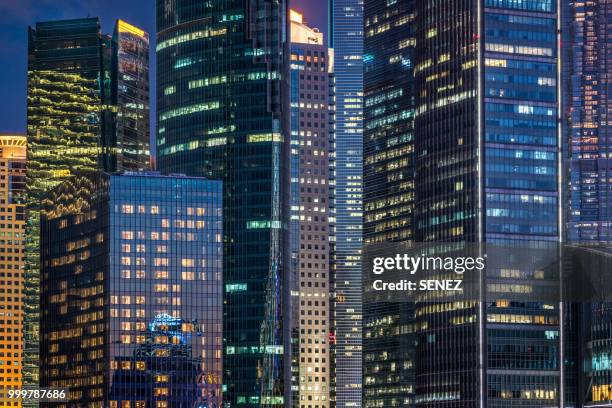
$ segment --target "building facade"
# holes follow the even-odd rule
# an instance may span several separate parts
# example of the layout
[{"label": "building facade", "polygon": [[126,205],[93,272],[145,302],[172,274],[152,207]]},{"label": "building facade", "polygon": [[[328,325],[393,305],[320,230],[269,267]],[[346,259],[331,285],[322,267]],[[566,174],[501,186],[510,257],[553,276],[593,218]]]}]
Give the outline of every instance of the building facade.
[{"label": "building facade", "polygon": [[222,186],[221,182],[178,176],[162,176],[156,173],[127,173],[118,176],[97,172],[71,178],[52,190],[44,199],[41,219],[41,386],[69,389],[68,399],[53,406],[124,407],[218,407],[222,406],[222,271],[223,255],[222,232]]},{"label": "building facade", "polygon": [[335,355],[336,405],[340,408],[361,406],[362,382],[362,327],[361,274],[362,229],[363,107],[363,0],[332,0],[330,4],[329,46],[334,49],[334,103],[335,111],[333,173],[334,187],[334,223],[333,272],[335,299],[334,311]]},{"label": "building facade", "polygon": [[[572,1],[568,4],[563,27],[567,33],[567,41],[571,44],[564,73],[566,97],[569,105],[567,127],[567,157],[569,180],[567,223],[567,239],[570,244],[592,247],[609,253],[612,242],[612,135],[609,121],[610,93],[607,84],[612,73],[612,65],[609,54],[612,23],[612,4],[605,1],[601,2]],[[609,329],[612,322],[612,306],[608,303],[598,302],[572,306],[574,328],[573,332],[579,346],[573,355],[576,371],[572,371],[577,389],[568,388],[577,406],[599,406],[612,404],[612,367],[609,363],[610,335]]]},{"label": "building facade", "polygon": [[571,31],[572,57],[570,68],[570,87],[567,91],[571,94],[570,139],[569,153],[570,157],[570,201],[571,205],[568,222],[569,240],[585,244],[609,246],[612,242],[612,226],[609,222],[612,218],[612,192],[610,182],[612,165],[611,152],[612,147],[610,127],[608,123],[608,108],[610,104],[610,95],[605,84],[612,70],[608,54],[608,47],[612,37],[608,31],[611,24],[612,6],[606,2],[593,3],[582,1],[575,1],[571,3],[572,21]]},{"label": "building facade", "polygon": [[[364,142],[365,180],[364,238],[369,245],[391,241],[413,241],[422,245],[446,243],[446,248],[503,247],[510,251],[557,249],[562,237],[561,209],[561,139],[558,102],[559,86],[559,17],[556,3],[548,0],[521,2],[501,0],[456,1],[444,2],[426,0],[411,2],[369,2],[366,7],[365,100],[366,124]],[[517,255],[505,259],[489,259],[478,297],[447,303],[420,301],[413,305],[380,303],[365,306],[364,402],[366,406],[469,407],[539,407],[563,404],[560,304],[542,300],[539,290],[550,283],[541,271],[517,266]],[[414,349],[412,356],[386,354],[381,342],[389,342],[393,351]],[[399,135],[413,134],[404,146],[405,158],[389,165],[384,161],[402,157]],[[401,64],[413,71],[412,85],[401,73]],[[395,101],[399,90],[410,93]],[[393,217],[403,209],[405,217]]]},{"label": "building facade", "polygon": [[[0,313],[0,357],[2,364],[0,371],[0,389],[18,389],[22,386],[23,319],[24,315],[23,302],[25,251],[25,188],[26,166],[26,148],[27,140],[25,136],[17,135],[0,135],[0,289],[2,296],[2,309]],[[12,402],[0,402],[0,406],[14,406]]]},{"label": "building facade", "polygon": [[[556,248],[562,236],[560,204],[561,193],[559,112],[558,17],[557,3],[549,0],[521,2],[501,0],[447,2],[416,1],[415,91],[416,221],[416,241],[427,243],[451,242],[499,245],[509,248]],[[417,323],[421,329],[417,353],[416,398],[417,406],[541,407],[563,403],[559,304],[543,302],[537,294],[543,278],[541,271],[515,268],[516,257],[488,263],[483,292],[497,300],[489,302],[467,301],[448,305],[426,304],[416,306]]]},{"label": "building facade", "polygon": [[111,102],[114,118],[112,122],[113,130],[108,138],[103,138],[105,152],[104,157],[106,162],[103,168],[107,170],[130,171],[141,171],[150,169],[149,79],[149,34],[123,20],[117,20],[112,41]]},{"label": "building facade", "polygon": [[74,171],[97,169],[100,154],[102,89],[98,85],[101,69],[102,52],[99,21],[95,18],[39,23],[29,31],[28,88],[28,110],[27,114],[28,150],[27,191],[26,258],[24,305],[24,385],[34,385],[38,383],[39,279],[39,217],[40,203],[45,192],[57,185]]},{"label": "building facade", "polygon": [[291,9],[290,14],[291,121],[292,175],[293,192],[292,213],[293,252],[295,259],[295,286],[291,306],[294,310],[295,341],[293,345],[292,384],[295,390],[295,406],[301,408],[330,408],[330,388],[332,371],[330,347],[331,334],[330,307],[331,298],[330,276],[329,169],[329,87],[332,56],[323,42],[323,33],[304,24],[302,15]]},{"label": "building facade", "polygon": [[204,2],[193,0],[157,0],[157,168],[163,172],[175,172],[221,179],[224,183],[225,284],[224,333],[224,367],[225,403],[230,407],[283,406],[288,384],[285,367],[291,360],[283,351],[290,349],[283,320],[287,294],[285,282],[290,258],[286,236],[289,220],[290,153],[288,135],[285,131],[287,112],[282,109],[288,87],[285,64],[287,44],[287,6],[285,1],[268,1],[216,0]]},{"label": "building facade", "polygon": [[[415,43],[414,1],[390,2],[383,0],[371,0],[364,3],[364,108],[363,229],[364,251],[377,244],[393,242],[410,242],[414,240],[414,137],[413,54]],[[369,408],[392,406],[397,407],[412,406],[414,399],[414,312],[411,305],[387,302],[370,302],[364,297],[363,313],[363,406]]]},{"label": "building facade", "polygon": [[101,35],[99,18],[39,22],[29,31],[27,122],[28,149],[26,246],[24,340],[24,384],[37,385],[39,301],[39,219],[40,202],[45,193],[73,174],[83,171],[105,169],[110,171],[125,170],[144,170],[149,168],[148,136],[148,56],[145,44],[146,34],[122,21],[117,24],[116,47],[109,37]]}]

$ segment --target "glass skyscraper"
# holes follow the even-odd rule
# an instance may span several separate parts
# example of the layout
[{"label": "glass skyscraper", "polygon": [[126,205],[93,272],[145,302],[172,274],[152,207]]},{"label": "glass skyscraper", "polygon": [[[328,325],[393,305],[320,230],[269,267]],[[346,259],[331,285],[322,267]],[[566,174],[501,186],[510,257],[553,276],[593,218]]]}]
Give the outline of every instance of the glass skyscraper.
[{"label": "glass skyscraper", "polygon": [[150,169],[149,91],[149,34],[141,29],[119,19],[116,23],[112,42],[111,100],[112,111],[114,118],[111,123],[113,130],[108,136],[103,138],[105,153],[103,157],[106,161],[103,166],[105,170],[132,171],[141,171]]},{"label": "glass skyscraper", "polygon": [[[414,240],[414,135],[413,131],[414,111],[413,81],[414,21],[414,1],[390,2],[386,0],[369,0],[364,3],[364,106],[363,230],[364,252],[370,246],[392,242],[405,242]],[[369,302],[364,295],[363,317],[363,408],[412,406],[414,395],[414,348],[415,339],[412,304],[386,302]]]},{"label": "glass skyscraper", "polygon": [[[609,53],[612,40],[612,3],[607,1],[591,2],[578,0],[568,3],[564,28],[568,34],[566,37],[571,46],[567,53],[569,57],[564,72],[565,80],[566,101],[569,105],[567,121],[567,152],[569,179],[569,205],[567,211],[567,239],[570,244],[589,247],[610,255],[612,242],[612,129],[609,117],[612,106],[609,79],[612,74],[612,58]],[[572,306],[575,339],[580,340],[578,349],[573,356],[576,368],[574,381],[577,386],[575,402],[586,407],[612,404],[612,366],[610,362],[610,327],[612,323],[612,305],[603,301]],[[597,255],[586,252],[593,257]]]},{"label": "glass skyscraper", "polygon": [[288,135],[285,128],[288,112],[282,108],[288,89],[285,61],[286,41],[286,2],[281,0],[248,2],[240,0],[157,0],[157,167],[162,172],[178,172],[221,179],[224,183],[224,237],[225,249],[224,282],[224,370],[225,404],[229,407],[283,406],[285,391],[285,365],[291,361],[283,351],[289,349],[283,321],[286,292],[284,285],[289,266],[286,237],[289,220],[290,153]]},{"label": "glass skyscraper", "polygon": [[567,91],[571,95],[570,138],[569,142],[570,174],[571,179],[569,225],[568,224],[569,241],[592,245],[612,245],[612,191],[610,179],[612,178],[612,128],[608,121],[608,113],[612,98],[606,85],[607,79],[612,72],[612,61],[609,54],[609,45],[612,39],[609,29],[612,24],[612,5],[606,1],[598,2],[574,1],[572,5],[572,26],[568,28],[571,33],[572,55],[570,74],[571,87]]},{"label": "glass skyscraper", "polygon": [[[476,244],[482,249],[491,244],[515,249],[517,254],[524,249],[556,250],[562,236],[560,201],[561,193],[559,108],[558,19],[557,4],[551,0],[515,1],[509,0],[437,1],[415,1],[411,11],[409,2],[371,2],[366,6],[365,100],[366,104],[364,238],[369,244],[398,240],[413,240],[421,245],[447,243],[447,247],[464,248]],[[520,255],[503,259],[490,259],[479,297],[453,302],[416,302],[413,310],[406,304],[373,304],[364,321],[366,346],[373,348],[364,354],[366,403],[391,404],[424,407],[530,407],[557,406],[562,400],[560,305],[537,298],[538,289],[549,284],[542,271],[516,267]],[[382,77],[384,63],[403,64],[414,72],[412,94],[397,100],[385,100],[406,83],[399,71]],[[393,132],[414,134],[407,147],[415,150],[404,160],[385,167],[380,163],[399,155],[392,147],[402,139],[382,137]],[[399,198],[402,184],[408,189],[405,196],[411,207],[403,207],[400,200],[375,206],[394,192]],[[394,343],[393,334],[399,332],[394,355],[377,349],[382,341]],[[397,355],[397,349],[405,352],[415,345],[413,359]],[[408,216],[396,220],[393,213],[403,208]],[[395,177],[399,169],[407,169],[401,177]],[[404,35],[390,34],[393,30],[404,31]],[[380,343],[368,339],[381,335]],[[411,19],[407,28],[400,24]]]},{"label": "glass skyscraper", "polygon": [[[484,243],[519,248],[555,248],[561,237],[560,210],[560,130],[558,124],[558,4],[550,0],[517,1],[495,0],[438,2],[425,0],[416,2],[415,94],[416,220],[416,239],[426,243],[451,242]],[[516,269],[512,260],[488,264],[484,290],[495,290],[495,302],[457,302],[453,304],[425,304],[416,306],[417,323],[422,328],[417,354],[416,395],[417,406],[541,407],[561,403],[561,386],[559,304],[541,302],[536,296],[542,271]]]},{"label": "glass skyscraper", "polygon": [[[486,242],[511,247],[557,248],[562,238],[561,209],[562,190],[561,155],[562,144],[559,120],[559,40],[558,35],[559,11],[554,1],[546,0],[519,3],[502,0],[485,0],[481,18],[484,28],[482,45],[484,54],[481,107],[484,117],[479,166],[482,170],[479,193],[484,205],[480,215],[484,220],[481,232]],[[561,312],[558,304],[540,301],[535,294],[541,284],[542,272],[537,270],[514,270],[511,263],[503,263],[487,269],[487,288],[498,287],[505,295],[502,299],[486,305],[486,403],[490,406],[506,407],[519,403],[523,406],[539,407],[553,403],[565,404],[562,393]],[[533,294],[516,294],[513,285],[520,283],[532,288]]]},{"label": "glass skyscraper", "polygon": [[115,47],[109,37],[100,33],[99,18],[82,19],[41,22],[29,30],[27,122],[28,151],[27,188],[26,259],[24,299],[24,384],[37,384],[39,303],[39,215],[40,203],[44,194],[74,173],[102,168],[110,171],[121,170],[141,170],[149,168],[148,136],[148,55],[144,32],[122,21],[118,21]]},{"label": "glass skyscraper", "polygon": [[362,380],[362,315],[361,284],[362,220],[363,119],[363,0],[330,0],[329,46],[334,49],[334,96],[335,100],[334,157],[334,227],[335,241],[333,251],[333,278],[335,285],[334,329],[336,340],[335,355],[336,405],[340,408],[361,406]]},{"label": "glass skyscraper", "polygon": [[100,151],[102,90],[99,83],[102,65],[102,53],[99,20],[95,18],[38,23],[29,32],[28,89],[28,152],[27,189],[26,260],[24,300],[24,384],[38,384],[39,276],[39,215],[40,203],[45,192],[57,185],[73,172],[83,170],[95,170],[98,166]]},{"label": "glass skyscraper", "polygon": [[69,389],[67,400],[52,406],[83,406],[105,408],[145,407],[182,408],[222,406],[222,301],[223,279],[222,182],[179,176],[162,176],[156,173],[128,173],[117,175],[96,172],[71,178],[52,190],[44,199],[41,220],[41,386]]},{"label": "glass skyscraper", "polygon": [[[0,372],[0,389],[20,389],[22,384],[23,320],[23,300],[25,249],[25,198],[26,148],[27,140],[25,136],[19,135],[0,135],[0,280],[0,293],[2,293],[2,309],[0,313],[0,358],[2,362],[2,368]],[[12,406],[13,402],[1,401],[0,406]]]}]

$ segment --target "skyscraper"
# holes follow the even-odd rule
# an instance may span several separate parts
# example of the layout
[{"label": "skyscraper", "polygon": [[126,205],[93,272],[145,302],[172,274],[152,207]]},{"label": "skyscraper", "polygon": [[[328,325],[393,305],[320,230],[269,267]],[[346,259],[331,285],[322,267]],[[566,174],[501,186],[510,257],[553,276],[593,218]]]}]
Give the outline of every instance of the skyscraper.
[{"label": "skyscraper", "polygon": [[[566,65],[564,89],[569,106],[567,129],[567,150],[569,181],[569,204],[567,214],[567,239],[571,244],[591,247],[610,253],[612,241],[612,137],[609,116],[612,106],[608,83],[612,70],[612,61],[609,50],[612,39],[612,4],[605,2],[590,2],[577,0],[568,4],[563,26],[567,33],[566,42],[571,44]],[[609,328],[612,321],[612,307],[611,303],[596,302],[572,306],[572,311],[580,322],[574,328],[580,341],[573,357],[576,364],[574,383],[579,386],[575,393],[577,406],[600,406],[612,403],[612,367],[609,363]],[[592,257],[598,256],[587,252]]]},{"label": "skyscraper", "polygon": [[100,24],[97,18],[41,22],[29,30],[27,125],[28,144],[26,248],[24,340],[24,384],[37,384],[39,300],[39,217],[40,202],[45,193],[76,172],[105,168],[109,171],[147,169],[149,165],[149,154],[143,151],[148,147],[148,100],[147,55],[144,39],[146,35],[132,37],[138,29],[124,22],[118,21],[116,48],[109,37],[100,34]]},{"label": "skyscraper", "polygon": [[293,189],[292,204],[292,223],[296,224],[292,231],[295,235],[292,240],[295,257],[295,279],[294,296],[291,305],[294,314],[295,338],[292,363],[295,406],[301,408],[330,408],[330,386],[332,371],[330,348],[331,333],[330,298],[330,270],[329,175],[329,86],[330,80],[329,71],[332,65],[332,57],[327,47],[323,43],[323,33],[304,24],[302,15],[292,9],[290,13],[291,111],[292,178]]},{"label": "skyscraper", "polygon": [[572,61],[569,67],[571,86],[567,91],[571,94],[570,139],[569,144],[571,188],[568,232],[570,241],[593,245],[612,245],[612,190],[609,183],[612,173],[612,128],[608,121],[608,111],[612,98],[606,85],[608,76],[612,73],[612,62],[609,55],[608,47],[612,37],[608,30],[611,26],[612,6],[606,2],[572,1],[572,25],[571,29]]},{"label": "skyscraper", "polygon": [[122,175],[92,173],[71,178],[54,189],[45,197],[41,214],[41,386],[69,389],[66,405],[118,408],[127,407],[218,407],[222,406],[222,210],[222,186],[220,182],[180,176],[162,176],[156,173],[126,173]]},{"label": "skyscraper", "polygon": [[[390,2],[383,0],[369,0],[364,3],[364,135],[363,227],[364,251],[370,246],[392,242],[411,242],[414,238],[414,139],[413,52],[415,43],[414,1]],[[368,302],[365,297],[363,307],[363,407],[370,408],[385,406],[412,406],[414,395],[414,312],[410,304],[383,302]]]},{"label": "skyscraper", "polygon": [[43,194],[61,182],[74,171],[97,169],[101,144],[100,140],[102,129],[100,119],[101,114],[102,90],[99,86],[102,56],[100,29],[98,18],[37,23],[36,28],[29,30],[28,93],[28,151],[27,190],[26,259],[24,304],[24,384],[38,384],[39,278],[39,209]]},{"label": "skyscraper", "polygon": [[362,344],[361,260],[362,240],[362,175],[363,69],[362,57],[363,47],[363,0],[331,0],[330,5],[330,47],[334,49],[335,107],[334,152],[334,202],[335,242],[333,250],[333,269],[335,288],[334,328],[336,340],[335,366],[336,388],[336,404],[340,408],[361,406],[362,380]]},{"label": "skyscraper", "polygon": [[289,218],[289,136],[285,131],[288,112],[282,110],[288,87],[284,61],[286,57],[286,1],[213,0],[204,2],[197,0],[157,0],[157,167],[162,172],[178,172],[221,179],[224,183],[225,284],[224,315],[224,369],[225,403],[231,407],[283,406],[285,391],[285,365],[290,364],[290,357],[283,352],[290,349],[283,322],[283,308],[287,295],[285,283],[290,257],[286,240]]},{"label": "skyscraper", "polygon": [[149,34],[123,20],[117,20],[112,41],[111,102],[114,119],[111,124],[115,127],[108,137],[103,138],[106,162],[104,168],[108,170],[133,171],[146,170],[150,168],[149,96]]},{"label": "skyscraper", "polygon": [[[16,389],[21,388],[22,381],[23,319],[23,293],[25,254],[25,189],[26,155],[26,137],[19,135],[0,135],[0,203],[0,280],[0,290],[3,294],[2,309],[0,313],[0,332],[3,333],[0,342],[0,354],[3,369],[0,373],[0,388],[5,389],[11,388]],[[7,406],[5,401],[0,405]]]},{"label": "skyscraper", "polygon": [[[558,12],[556,3],[549,0],[521,2],[498,0],[438,2],[425,0],[416,2],[415,92],[416,222],[416,239],[425,243],[453,242],[503,245],[512,248],[555,248],[563,235],[560,220],[560,130],[558,124]],[[417,324],[422,327],[417,356],[416,395],[417,406],[460,406],[502,407],[516,405],[538,407],[562,403],[561,383],[559,304],[542,302],[536,293],[543,280],[542,271],[514,268],[514,259],[487,263],[486,290],[495,290],[493,302],[459,302],[449,305],[427,304],[416,306]]]},{"label": "skyscraper", "polygon": [[[410,11],[410,2],[370,2],[366,9],[366,125],[364,238],[370,244],[392,240],[413,240],[421,245],[451,243],[454,248],[504,246],[510,248],[556,250],[562,235],[560,204],[561,190],[558,94],[558,4],[548,0],[521,2],[501,0],[447,1],[415,1]],[[406,304],[367,304],[365,343],[373,348],[365,353],[365,404],[390,403],[428,407],[539,407],[561,404],[560,304],[539,299],[538,289],[548,284],[541,270],[516,267],[517,255],[504,259],[489,259],[479,298],[444,303],[416,302],[412,311]],[[415,151],[404,159],[385,166],[390,154],[402,156],[393,149],[405,132],[415,135],[405,147]],[[410,107],[409,95],[395,101],[391,99],[406,82],[399,66],[414,71],[412,90],[414,105]],[[377,349],[374,335],[396,346],[392,355]],[[413,357],[398,354],[416,344]],[[401,194],[400,185],[412,189],[414,196]],[[396,220],[394,211],[405,210],[407,215]],[[396,63],[397,71],[383,77]],[[395,131],[399,137],[383,138]],[[397,197],[391,204],[382,200]]]}]

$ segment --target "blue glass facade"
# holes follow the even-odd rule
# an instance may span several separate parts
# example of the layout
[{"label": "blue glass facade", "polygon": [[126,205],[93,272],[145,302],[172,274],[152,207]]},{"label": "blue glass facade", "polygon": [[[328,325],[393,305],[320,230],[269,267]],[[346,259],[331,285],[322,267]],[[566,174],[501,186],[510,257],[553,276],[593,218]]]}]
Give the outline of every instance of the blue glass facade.
[{"label": "blue glass facade", "polygon": [[597,2],[573,1],[571,5],[571,28],[572,59],[568,74],[568,93],[571,97],[569,124],[569,151],[571,184],[569,222],[568,229],[570,241],[591,245],[610,245],[612,238],[612,226],[610,221],[612,217],[612,192],[610,188],[611,171],[610,154],[612,147],[607,112],[610,105],[610,97],[606,82],[611,71],[608,45],[612,39],[609,30],[612,17],[612,6],[607,1]]},{"label": "blue glass facade", "polygon": [[361,271],[362,229],[363,106],[363,0],[331,0],[330,5],[330,47],[334,49],[335,107],[334,150],[335,172],[334,200],[335,244],[333,259],[336,302],[335,306],[334,327],[336,339],[335,357],[336,405],[340,408],[361,406],[362,328]]},{"label": "blue glass facade", "polygon": [[190,408],[195,406],[222,407],[222,269],[223,257],[222,234],[222,186],[220,182],[186,177],[167,177],[152,173],[120,175],[93,174],[73,177],[56,188],[44,199],[41,226],[41,386],[69,388],[68,401],[57,406],[122,407],[171,407]]},{"label": "blue glass facade", "polygon": [[[500,244],[518,248],[554,248],[561,238],[560,209],[560,146],[558,95],[558,5],[550,0],[521,1],[507,0],[458,1],[447,2],[425,1],[416,3],[415,94],[416,100],[415,133],[416,181],[416,239],[423,242],[474,242]],[[559,403],[561,397],[560,328],[558,304],[544,304],[531,292],[538,284],[538,271],[517,269],[513,259],[488,264],[482,293],[495,286],[497,302],[459,302],[453,305],[416,305],[417,324],[422,328],[417,349],[416,402],[418,406],[540,407]],[[514,292],[515,284],[531,288],[519,294]]]},{"label": "blue glass facade", "polygon": [[[568,109],[566,125],[567,137],[567,158],[569,177],[569,205],[567,209],[567,240],[573,245],[597,247],[596,253],[609,253],[612,242],[612,143],[609,115],[611,101],[608,83],[612,70],[610,51],[612,19],[612,3],[608,1],[592,2],[577,0],[566,5],[564,26],[571,47],[567,52],[568,57],[565,72],[565,87]],[[612,402],[612,366],[610,362],[610,328],[612,324],[612,305],[603,301],[572,306],[572,323],[574,338],[579,347],[571,356],[573,364],[572,379],[579,386],[577,390],[567,387],[573,392],[573,401],[586,407],[608,405]],[[594,254],[587,252],[591,258],[596,258]]]},{"label": "blue glass facade", "polygon": [[[485,176],[486,235],[488,241],[557,241],[559,236],[558,221],[558,167],[557,84],[556,4],[546,1],[504,6],[501,2],[488,1],[484,16],[485,32],[484,102]],[[530,13],[526,14],[522,11],[524,7],[529,7]]]},{"label": "blue glass facade", "polygon": [[[484,173],[485,238],[486,242],[531,246],[560,241],[560,191],[559,174],[560,153],[558,97],[559,84],[558,69],[557,28],[558,21],[557,4],[551,0],[534,1],[521,3],[486,0],[484,14]],[[487,307],[487,389],[489,406],[510,406],[519,399],[521,406],[540,406],[561,401],[560,325],[558,305],[544,304],[526,294],[513,301],[513,296],[508,292],[509,302],[498,302]],[[506,274],[511,265],[500,265],[489,280],[514,285],[521,280]],[[528,316],[529,325],[513,323],[511,314]],[[530,276],[530,271],[522,271],[523,276]]]}]

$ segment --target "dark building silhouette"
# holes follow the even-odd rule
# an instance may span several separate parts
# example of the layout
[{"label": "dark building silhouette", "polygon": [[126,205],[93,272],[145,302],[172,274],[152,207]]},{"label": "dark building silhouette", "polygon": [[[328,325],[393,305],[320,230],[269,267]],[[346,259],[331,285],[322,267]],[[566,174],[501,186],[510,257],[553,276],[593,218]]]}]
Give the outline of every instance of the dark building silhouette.
[{"label": "dark building silhouette", "polygon": [[283,108],[288,87],[286,59],[287,1],[199,0],[157,0],[157,169],[162,172],[210,177],[224,180],[224,237],[225,249],[224,280],[224,370],[225,400],[228,407],[284,407],[285,389],[290,386],[286,376],[290,364],[287,328],[284,323],[289,259],[287,234],[289,219],[289,135],[286,130],[288,114]]},{"label": "dark building silhouette", "polygon": [[80,19],[40,22],[29,28],[27,121],[28,155],[27,183],[28,217],[26,227],[26,256],[24,306],[24,385],[36,385],[38,381],[39,279],[39,216],[40,204],[45,193],[75,173],[103,169],[108,171],[149,170],[148,59],[148,34],[121,20],[117,21],[114,40],[100,32],[99,18]]},{"label": "dark building silhouette", "polygon": [[[414,171],[414,134],[413,55],[415,43],[415,28],[414,1],[405,1],[390,3],[385,0],[365,1],[364,18],[364,121],[363,152],[364,156],[363,225],[364,250],[371,246],[383,243],[413,241],[415,232],[414,195],[415,182]],[[415,334],[413,305],[388,302],[369,302],[364,298],[363,315],[363,407],[370,408],[385,406],[405,407],[414,404]]]}]

